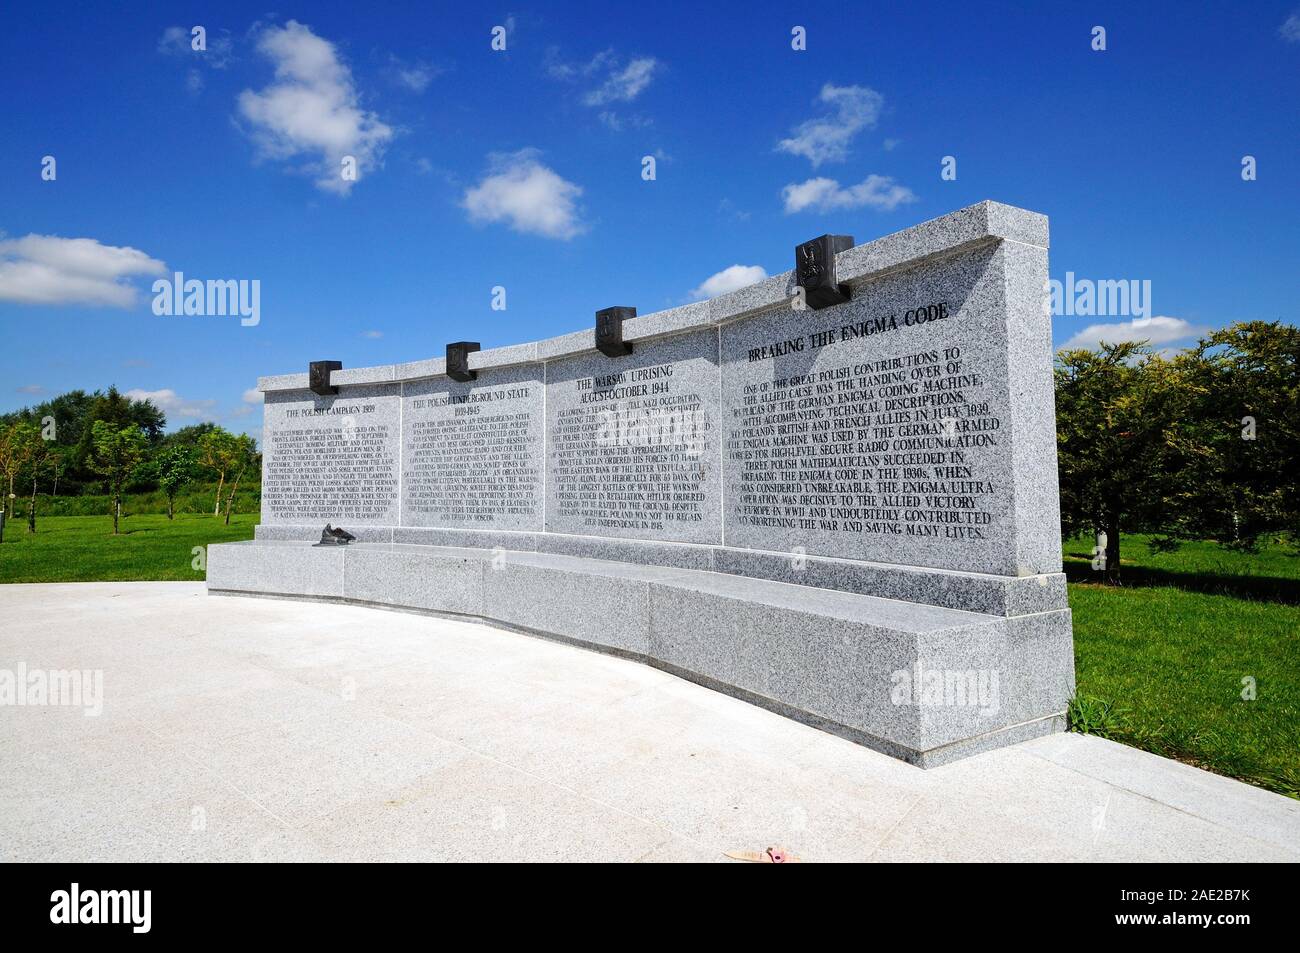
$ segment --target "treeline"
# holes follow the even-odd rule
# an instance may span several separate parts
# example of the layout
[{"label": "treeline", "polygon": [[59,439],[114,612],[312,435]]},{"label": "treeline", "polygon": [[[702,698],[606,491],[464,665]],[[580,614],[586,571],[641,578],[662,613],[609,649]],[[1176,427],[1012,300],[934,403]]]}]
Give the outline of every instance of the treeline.
[{"label": "treeline", "polygon": [[123,496],[156,493],[165,501],[168,518],[174,517],[177,496],[203,482],[209,485],[212,513],[229,521],[239,488],[260,483],[261,460],[253,437],[236,435],[212,423],[194,424],[165,435],[166,415],[150,401],[131,399],[112,387],[106,392],[73,391],[26,409],[0,416],[0,478],[5,479],[5,508],[14,517],[18,498],[26,499],[28,531],[35,532],[38,494],[45,493],[50,500],[103,494],[113,517],[114,533],[118,532]]},{"label": "treeline", "polygon": [[1254,549],[1270,533],[1300,541],[1300,329],[1278,322],[1237,323],[1200,340],[1195,347],[1164,355],[1142,344],[1103,345],[1098,351],[1074,350],[1058,352],[1055,373],[1056,409],[1063,531],[1068,538],[1079,533],[1105,533],[1105,542],[1094,564],[1111,583],[1120,581],[1120,532],[1156,534],[1155,545],[1173,549],[1183,539],[1210,539],[1232,548]]}]

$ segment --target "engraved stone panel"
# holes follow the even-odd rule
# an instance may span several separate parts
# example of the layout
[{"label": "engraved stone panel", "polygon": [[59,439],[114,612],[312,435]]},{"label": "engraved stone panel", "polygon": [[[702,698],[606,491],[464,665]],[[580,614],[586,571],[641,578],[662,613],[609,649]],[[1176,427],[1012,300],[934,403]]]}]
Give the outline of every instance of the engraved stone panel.
[{"label": "engraved stone panel", "polygon": [[357,524],[392,525],[398,520],[399,385],[351,386],[337,395],[319,397],[308,390],[267,392],[264,405],[262,522],[268,524],[336,523],[348,528]]},{"label": "engraved stone panel", "polygon": [[718,333],[711,328],[650,342],[638,343],[631,355],[613,358],[598,354],[556,360],[547,364],[547,428],[548,440],[546,529],[552,532],[701,543],[721,543],[718,419]]},{"label": "engraved stone panel", "polygon": [[402,526],[537,531],[543,526],[544,371],[540,364],[481,371],[475,381],[461,383],[444,376],[405,384],[402,429]]},{"label": "engraved stone panel", "polygon": [[722,327],[726,544],[732,546],[994,573],[1016,574],[1011,444],[1003,270],[998,247],[990,245],[857,285],[851,302],[822,311],[783,309]]}]

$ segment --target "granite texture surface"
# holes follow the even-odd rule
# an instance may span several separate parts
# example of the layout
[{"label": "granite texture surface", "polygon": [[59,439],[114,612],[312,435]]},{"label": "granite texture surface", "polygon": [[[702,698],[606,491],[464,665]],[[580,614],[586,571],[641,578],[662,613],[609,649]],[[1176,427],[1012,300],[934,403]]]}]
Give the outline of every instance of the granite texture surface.
[{"label": "granite texture surface", "polygon": [[[254,539],[261,541],[294,541],[315,543],[320,540],[324,523],[316,524],[274,524],[260,523],[254,529]],[[353,534],[358,542],[373,543],[393,543],[394,528],[390,526],[374,526],[352,523],[342,528]]]},{"label": "granite texture surface", "polygon": [[257,389],[264,392],[284,390],[306,390],[309,385],[309,374],[304,372],[279,375],[263,376],[258,378]]},{"label": "granite texture surface", "polygon": [[207,577],[210,589],[216,588],[272,594],[343,597],[343,566],[345,547],[329,547],[293,542],[256,540],[210,545],[207,549]]},{"label": "granite texture surface", "polygon": [[[540,552],[638,564],[704,570],[974,612],[1010,616],[1052,611],[1067,607],[1066,577],[1061,573],[1017,577],[944,570],[843,559],[739,549],[716,546],[563,534],[406,527],[379,527],[359,525],[354,530],[360,542],[385,542],[517,552]],[[317,541],[321,527],[315,524],[287,525],[260,525],[255,528],[255,539]]]},{"label": "granite texture surface", "polygon": [[536,536],[534,548],[538,551],[594,559],[712,571],[714,547],[703,545],[661,542],[649,540],[629,540],[611,539],[594,536],[576,536],[553,533],[543,533]]},{"label": "granite texture surface", "polygon": [[[817,312],[775,311],[722,328],[725,512],[725,541],[728,546],[813,554],[1006,575],[1058,570],[1058,562],[1036,569],[1018,556],[1014,500],[1017,473],[1012,468],[1011,443],[1020,428],[1034,425],[1033,410],[1018,404],[1008,389],[1008,330],[1004,314],[1005,277],[997,243],[899,271],[855,288],[852,301]],[[1026,372],[1050,381],[1050,362]]]},{"label": "granite texture surface", "polygon": [[1045,215],[995,202],[985,201],[850,249],[837,255],[837,271],[843,281],[853,282],[884,274],[958,251],[971,249],[997,240],[1010,240],[1045,248],[1048,244],[1048,221]]},{"label": "granite texture surface", "polygon": [[518,552],[535,551],[537,534],[525,532],[465,530],[432,528],[394,527],[392,542],[400,544],[461,547]]},{"label": "granite texture surface", "polygon": [[389,364],[377,366],[354,368],[345,368],[333,371],[330,376],[330,382],[332,386],[351,386],[392,382],[396,380],[396,365]]},{"label": "granite texture surface", "polygon": [[713,550],[713,567],[715,571],[937,606],[998,615],[1018,615],[1066,607],[1066,587],[1064,574],[1017,577],[930,569],[884,563],[740,549],[719,546]]},{"label": "granite texture surface", "polygon": [[908,760],[922,768],[938,768],[986,752],[1067,731],[1066,717],[1062,714],[1048,716],[994,730],[984,734],[959,740],[920,752]]},{"label": "granite texture surface", "polygon": [[646,582],[629,573],[608,571],[610,564],[594,572],[553,560],[539,560],[533,554],[508,554],[495,562],[483,573],[485,617],[537,632],[556,635],[583,643],[640,655],[650,655],[649,609]]},{"label": "granite texture surface", "polygon": [[395,366],[395,375],[398,380],[406,381],[445,375],[446,371],[446,362],[445,357],[439,357],[400,363]]},{"label": "granite texture surface", "polygon": [[401,426],[402,438],[401,526],[531,531],[542,530],[545,428],[542,366],[526,364],[481,371],[476,380],[462,383],[440,376],[403,385]]},{"label": "granite texture surface", "polygon": [[704,300],[628,319],[624,322],[623,329],[624,340],[634,342],[645,342],[658,337],[706,327],[713,323],[711,315],[711,300]]},{"label": "granite texture surface", "polygon": [[819,614],[811,606],[793,607],[730,597],[716,591],[657,586],[651,593],[651,610],[655,623],[655,655],[675,668],[700,674],[913,751],[924,749],[920,719],[915,709],[890,702],[891,673],[908,670],[915,661],[918,633],[912,628],[896,628],[871,616],[871,598],[865,596],[861,622]]},{"label": "granite texture surface", "polygon": [[399,384],[380,384],[341,388],[338,395],[319,396],[307,390],[275,391],[265,394],[263,433],[262,518],[264,524],[346,523],[348,528],[363,524],[392,526],[398,522],[401,397]]},{"label": "granite texture surface", "polygon": [[481,350],[471,353],[467,359],[470,370],[481,370],[506,367],[538,361],[538,347],[536,341],[520,344]]},{"label": "granite texture surface", "polygon": [[553,532],[700,543],[721,542],[721,489],[718,478],[718,374],[716,333],[707,329],[636,347],[630,355],[612,358],[599,354],[553,361],[546,365],[547,472],[546,477],[546,530]]},{"label": "granite texture surface", "polygon": [[484,615],[483,578],[487,562],[479,556],[425,548],[379,547],[354,544],[348,548],[343,585],[343,598],[364,602],[479,616]]},{"label": "granite texture surface", "polygon": [[1047,249],[1008,241],[999,247],[1005,291],[1003,308],[1006,329],[1008,389],[1014,416],[1010,430],[1013,516],[1016,533],[1016,575],[1059,571],[1062,565],[1057,442],[1053,379],[1050,371],[1053,359],[1050,307],[1047,294],[1048,266]]}]

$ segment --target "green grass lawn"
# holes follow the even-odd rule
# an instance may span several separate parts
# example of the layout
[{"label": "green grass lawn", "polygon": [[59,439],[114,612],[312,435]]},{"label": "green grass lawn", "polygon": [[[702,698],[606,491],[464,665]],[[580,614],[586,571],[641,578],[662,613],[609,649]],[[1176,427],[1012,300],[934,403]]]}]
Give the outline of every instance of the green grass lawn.
[{"label": "green grass lawn", "polygon": [[[1090,702],[1106,702],[1112,709],[1099,734],[1291,796],[1300,798],[1300,557],[1288,546],[1272,544],[1253,554],[1228,551],[1212,543],[1189,543],[1173,553],[1152,552],[1143,536],[1124,537],[1121,554],[1125,586],[1113,589],[1090,581],[1090,540],[1066,540],[1065,551],[1074,621],[1078,693]],[[1246,678],[1254,679],[1255,700],[1242,698]]]},{"label": "green grass lawn", "polygon": [[5,527],[4,542],[0,544],[0,583],[42,582],[171,580],[204,581],[206,572],[192,568],[196,557],[192,549],[212,543],[251,539],[258,516],[254,514],[233,514],[228,527],[220,516],[178,513],[172,522],[165,515],[139,514],[122,517],[119,537],[112,534],[111,516],[71,516],[38,518],[36,535],[28,534],[25,520],[10,521]]},{"label": "green grass lawn", "polygon": [[[1300,555],[1278,542],[1252,554],[1227,551],[1212,543],[1191,543],[1172,553],[1153,552],[1141,536],[1123,538],[1124,587],[1099,586],[1089,565],[1091,540],[1067,540],[1064,546],[1074,624],[1080,713],[1091,714],[1099,734],[1295,797],[1300,797]],[[103,515],[41,518],[36,536],[28,535],[24,521],[9,522],[0,551],[0,582],[50,582],[107,580],[203,580],[205,572],[193,568],[194,547],[252,537],[256,514],[235,514],[229,527],[212,515],[184,513],[171,522],[161,515],[137,514],[123,518],[121,536],[113,537],[111,519]],[[1256,699],[1242,699],[1245,678],[1254,679]]]}]

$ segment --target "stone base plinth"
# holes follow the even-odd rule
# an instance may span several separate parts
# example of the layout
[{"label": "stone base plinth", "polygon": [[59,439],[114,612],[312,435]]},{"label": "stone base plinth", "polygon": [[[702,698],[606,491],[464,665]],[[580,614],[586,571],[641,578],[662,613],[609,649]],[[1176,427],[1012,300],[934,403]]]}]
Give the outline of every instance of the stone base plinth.
[{"label": "stone base plinth", "polygon": [[1063,607],[1017,615],[985,613],[712,571],[622,562],[544,552],[367,542],[341,547],[317,547],[301,541],[261,539],[209,547],[207,590],[216,593],[319,599],[472,618],[633,658],[851,739],[904,760],[926,767],[1063,728],[1063,714],[1074,687],[1070,610]]}]

